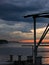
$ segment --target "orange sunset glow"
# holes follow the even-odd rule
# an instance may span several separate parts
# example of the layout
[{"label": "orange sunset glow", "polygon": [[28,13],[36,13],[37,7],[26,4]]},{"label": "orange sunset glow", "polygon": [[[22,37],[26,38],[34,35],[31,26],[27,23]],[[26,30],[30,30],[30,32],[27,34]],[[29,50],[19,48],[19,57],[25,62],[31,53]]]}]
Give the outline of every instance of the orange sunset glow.
[{"label": "orange sunset glow", "polygon": [[[27,42],[30,43],[35,41],[33,40],[22,40],[19,42]],[[49,39],[46,39],[41,42],[47,42],[48,44],[49,40]],[[39,40],[36,40],[37,43]]]}]

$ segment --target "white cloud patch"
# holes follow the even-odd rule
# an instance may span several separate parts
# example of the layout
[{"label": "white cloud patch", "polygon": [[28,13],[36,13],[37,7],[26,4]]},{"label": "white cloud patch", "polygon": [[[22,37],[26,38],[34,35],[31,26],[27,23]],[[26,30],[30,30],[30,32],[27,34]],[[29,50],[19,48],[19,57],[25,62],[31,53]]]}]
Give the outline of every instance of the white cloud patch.
[{"label": "white cloud patch", "polygon": [[[23,15],[24,16],[24,14],[26,14],[30,13],[28,14],[38,12],[42,10],[42,11],[47,10],[49,9],[49,0],[0,0],[0,11],[1,9],[0,14],[0,38],[11,39],[33,39],[34,36],[33,31],[34,33],[33,28],[33,24],[32,20],[28,19],[30,20],[26,19],[28,20],[25,19],[24,21],[24,18],[21,16]],[[40,20],[36,20],[43,23],[38,23],[37,24],[37,31],[36,29],[37,34],[37,38],[39,38],[42,34],[47,24],[42,22],[45,22],[45,21],[48,22],[49,20],[49,19],[43,19],[45,20],[41,19]],[[49,34],[47,34],[46,38],[48,38],[49,36]],[[2,21],[2,19],[3,19],[3,20]],[[31,23],[30,24],[30,22],[31,22]],[[42,21],[42,20],[43,20],[43,21]]]},{"label": "white cloud patch", "polygon": [[[4,39],[9,39],[7,40],[12,39],[18,39],[16,40],[23,39],[33,39],[34,37],[33,24],[33,23],[20,22],[15,22],[17,23],[13,25],[9,25],[5,23],[8,21],[2,20],[0,18],[0,40],[1,38]],[[45,23],[46,24],[42,23],[37,23],[37,31],[36,29],[37,34],[37,38],[38,40],[41,36],[43,32],[44,31],[47,24]],[[47,35],[46,37],[47,39],[49,35]],[[10,22],[12,22],[11,20]],[[14,21],[13,20],[13,22],[14,22]]]},{"label": "white cloud patch", "polygon": [[[17,36],[21,38],[22,39],[33,39],[34,37],[34,31],[33,30],[29,30],[32,32],[26,33],[19,31],[15,31],[10,33],[10,35],[17,37]],[[46,27],[42,28],[40,28],[36,30],[37,38],[38,40],[40,38]],[[48,38],[49,34],[47,34],[46,38]]]},{"label": "white cloud patch", "polygon": [[31,33],[26,33],[19,31],[13,31],[15,32],[11,32],[10,35],[17,38],[17,36],[21,38],[19,39],[33,39],[33,34]]},{"label": "white cloud patch", "polygon": [[[36,33],[39,34],[43,33],[43,32],[46,28],[45,26],[44,28],[40,28],[36,29]],[[33,34],[34,30],[33,29],[29,31],[31,31]]]}]

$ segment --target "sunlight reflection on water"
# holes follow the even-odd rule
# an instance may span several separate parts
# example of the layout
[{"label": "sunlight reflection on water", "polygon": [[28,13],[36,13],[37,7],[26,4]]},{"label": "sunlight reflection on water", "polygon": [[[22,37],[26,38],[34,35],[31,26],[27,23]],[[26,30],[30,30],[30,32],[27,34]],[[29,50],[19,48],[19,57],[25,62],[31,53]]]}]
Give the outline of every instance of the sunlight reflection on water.
[{"label": "sunlight reflection on water", "polygon": [[[32,50],[33,52],[32,47],[23,47],[21,46],[22,44],[17,43],[19,44],[15,43],[8,43],[10,44],[6,44],[0,45],[0,61],[5,61],[9,60],[9,55],[12,54],[13,56],[13,60],[18,60],[18,56],[16,55],[22,55],[22,60],[26,60],[27,59],[26,56],[28,55],[32,55]],[[49,52],[41,52],[43,53],[39,52],[41,53],[38,52],[38,56],[47,57],[49,57]],[[49,47],[40,47],[39,46],[38,51],[49,51]],[[42,63],[43,63],[46,64],[44,63],[48,64],[49,62],[49,58],[42,58]]]}]

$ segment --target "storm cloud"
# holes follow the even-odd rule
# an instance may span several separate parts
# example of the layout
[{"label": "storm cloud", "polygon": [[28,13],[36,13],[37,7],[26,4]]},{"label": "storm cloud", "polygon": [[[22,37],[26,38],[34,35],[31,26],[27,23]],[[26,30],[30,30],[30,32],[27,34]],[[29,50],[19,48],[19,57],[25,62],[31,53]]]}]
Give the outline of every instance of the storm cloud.
[{"label": "storm cloud", "polygon": [[[4,0],[6,1],[2,0],[3,1],[0,0],[0,2],[3,4],[0,4],[0,19],[11,21],[15,21],[13,22],[18,21],[18,22],[21,21],[28,22],[26,21],[31,22],[33,20],[29,19],[28,20],[23,18],[24,15],[28,13],[32,13],[38,11],[39,12],[45,10],[47,10],[49,7],[48,8],[49,2],[48,4],[49,1],[47,0],[48,1],[44,0],[40,0],[42,1],[36,0],[24,0],[26,1],[22,0]],[[5,3],[2,3],[3,2]]]},{"label": "storm cloud", "polygon": [[[3,36],[7,39],[13,39],[11,38],[18,39],[33,39],[32,35],[33,37],[33,32],[30,31],[33,30],[33,25],[34,27],[33,23],[33,19],[30,17],[31,18],[26,18],[25,20],[24,15],[26,15],[31,14],[37,12],[35,13],[40,12],[49,12],[49,0],[0,0],[0,37],[3,38]],[[37,22],[36,26],[37,24],[37,29],[44,28],[45,28],[47,24],[49,21],[49,19],[41,18],[37,18]],[[14,34],[12,33],[17,32]],[[46,22],[46,23],[45,24],[45,22]],[[40,34],[41,34],[41,33],[40,32]],[[17,34],[18,34],[18,35],[17,36]],[[39,36],[38,37],[39,39]],[[48,37],[47,36],[47,38],[48,38]]]}]

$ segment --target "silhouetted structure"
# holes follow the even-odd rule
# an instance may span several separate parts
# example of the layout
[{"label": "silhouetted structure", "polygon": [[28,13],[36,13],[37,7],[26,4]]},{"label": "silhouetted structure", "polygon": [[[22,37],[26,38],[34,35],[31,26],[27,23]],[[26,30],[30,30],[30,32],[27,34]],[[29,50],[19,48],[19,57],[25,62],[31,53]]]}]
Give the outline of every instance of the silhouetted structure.
[{"label": "silhouetted structure", "polygon": [[18,55],[18,65],[21,65],[22,64],[21,59],[21,55]]},{"label": "silhouetted structure", "polygon": [[18,55],[18,60],[20,63],[21,59],[21,55]]},{"label": "silhouetted structure", "polygon": [[0,40],[0,44],[8,43],[8,41],[6,40]]},{"label": "silhouetted structure", "polygon": [[27,62],[33,63],[33,56],[27,56]]},{"label": "silhouetted structure", "polygon": [[40,56],[36,58],[36,64],[38,65],[42,65],[42,56]]},{"label": "silhouetted structure", "polygon": [[46,33],[44,33],[44,37],[42,37],[37,45],[36,44],[36,18],[42,17],[47,18],[49,18],[49,12],[47,13],[44,12],[40,13],[32,13],[34,14],[24,16],[24,18],[31,17],[33,18],[34,22],[33,21],[34,25],[34,51],[33,56],[34,54],[33,58],[34,56],[34,64],[36,65],[36,61],[37,53],[37,49],[40,44],[40,43],[43,39],[47,33],[48,30],[49,30],[49,29],[46,31]]},{"label": "silhouetted structure", "polygon": [[10,62],[14,61],[13,60],[13,55],[10,55]]}]

